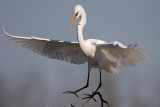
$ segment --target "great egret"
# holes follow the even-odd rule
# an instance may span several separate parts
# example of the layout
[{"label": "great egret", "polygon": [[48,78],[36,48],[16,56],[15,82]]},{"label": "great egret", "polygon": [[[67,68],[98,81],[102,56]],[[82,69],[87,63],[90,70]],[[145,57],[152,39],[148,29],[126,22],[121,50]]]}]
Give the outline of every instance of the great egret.
[{"label": "great egret", "polygon": [[44,56],[46,56],[50,58],[55,59],[61,60],[76,64],[82,64],[86,62],[88,62],[88,75],[87,84],[83,87],[75,91],[68,91],[63,93],[72,93],[76,95],[78,98],[77,92],[89,86],[89,81],[90,71],[92,67],[94,68],[98,68],[100,73],[100,82],[98,88],[87,98],[92,98],[98,93],[98,89],[100,88],[102,84],[101,79],[101,71],[102,69],[112,74],[118,73],[122,67],[131,66],[135,65],[141,62],[146,60],[147,58],[144,53],[143,53],[139,50],[136,49],[137,44],[133,46],[131,43],[128,47],[124,45],[117,41],[110,43],[108,43],[105,41],[100,40],[96,39],[92,39],[84,40],[83,35],[83,27],[85,26],[86,22],[86,13],[84,9],[81,5],[76,5],[75,7],[75,11],[71,18],[71,19],[74,17],[71,27],[74,23],[76,19],[80,17],[80,21],[77,28],[78,34],[77,33],[78,38],[78,42],[74,42],[60,41],[41,38],[35,37],[23,37],[11,35],[9,34],[3,29],[5,35],[10,39],[23,46],[24,47],[29,49]]}]

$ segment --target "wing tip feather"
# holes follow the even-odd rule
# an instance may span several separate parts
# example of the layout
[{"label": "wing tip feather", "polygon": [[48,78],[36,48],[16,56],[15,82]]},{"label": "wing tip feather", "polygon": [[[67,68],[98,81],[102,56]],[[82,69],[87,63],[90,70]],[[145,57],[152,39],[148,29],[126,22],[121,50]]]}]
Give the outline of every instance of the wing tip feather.
[{"label": "wing tip feather", "polygon": [[9,36],[9,35],[6,31],[2,25],[2,31],[3,29],[4,36]]}]

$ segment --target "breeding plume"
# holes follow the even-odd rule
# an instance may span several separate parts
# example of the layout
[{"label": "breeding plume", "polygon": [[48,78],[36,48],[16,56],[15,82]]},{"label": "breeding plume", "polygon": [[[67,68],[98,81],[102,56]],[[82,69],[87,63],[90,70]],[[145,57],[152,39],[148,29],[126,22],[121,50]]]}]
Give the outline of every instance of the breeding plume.
[{"label": "breeding plume", "polygon": [[84,9],[81,5],[76,5],[75,7],[75,11],[71,18],[71,19],[74,18],[71,27],[74,23],[77,18],[80,18],[80,21],[77,26],[77,34],[78,42],[74,42],[60,41],[41,38],[35,37],[24,37],[11,35],[7,33],[3,28],[4,34],[10,39],[26,48],[27,48],[43,56],[46,56],[50,58],[65,61],[76,64],[83,64],[88,61],[88,75],[87,84],[83,87],[75,91],[68,91],[63,93],[72,93],[76,95],[78,97],[76,93],[83,89],[88,87],[89,83],[89,79],[90,73],[91,68],[98,68],[100,73],[100,82],[98,88],[92,93],[93,94],[88,96],[88,98],[92,98],[98,93],[98,89],[102,86],[101,79],[101,70],[103,70],[111,74],[115,74],[119,72],[122,67],[131,66],[135,65],[146,60],[147,58],[144,53],[143,54],[140,50],[136,49],[137,44],[136,43],[133,47],[131,43],[127,46],[124,45],[119,42],[116,41],[111,43],[108,43],[105,41],[100,40],[96,39],[90,39],[84,40],[83,35],[83,27],[85,26],[87,17],[86,18],[86,13]]}]

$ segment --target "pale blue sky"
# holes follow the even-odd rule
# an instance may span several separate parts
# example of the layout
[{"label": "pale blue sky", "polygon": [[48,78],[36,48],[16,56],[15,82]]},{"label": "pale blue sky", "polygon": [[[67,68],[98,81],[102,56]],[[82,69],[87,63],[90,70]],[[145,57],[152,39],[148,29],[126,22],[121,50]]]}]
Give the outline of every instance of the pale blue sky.
[{"label": "pale blue sky", "polygon": [[[139,103],[147,107],[151,104],[156,107],[160,104],[159,100],[160,96],[160,68],[159,64],[160,58],[159,59],[160,51],[159,45],[160,35],[160,0],[85,0],[14,0],[0,0],[0,26],[4,27],[8,33],[21,36],[34,36],[58,40],[77,41],[76,26],[79,20],[77,20],[73,28],[70,28],[71,22],[67,21],[74,12],[74,7],[76,4],[80,4],[85,8],[87,15],[87,24],[84,30],[84,39],[91,38],[101,39],[110,42],[117,40],[127,46],[130,42],[138,43],[138,48],[142,49],[145,54],[149,57],[149,60],[134,67],[123,68],[120,73],[114,76],[109,75],[103,71],[103,86],[101,90],[104,94],[104,98],[109,100],[112,106],[119,107],[135,107],[133,98],[138,99]],[[7,86],[11,88],[11,90],[17,90],[21,83],[25,82],[28,75],[32,75],[32,71],[39,77],[43,85],[44,90],[35,89],[39,92],[43,93],[43,104],[46,105],[62,106],[67,105],[67,107],[72,103],[79,106],[84,102],[71,95],[64,95],[60,92],[67,90],[72,90],[77,89],[85,85],[87,78],[87,64],[83,65],[74,65],[69,63],[56,60],[52,60],[46,57],[43,57],[28,50],[3,37],[0,37],[0,75],[5,79]],[[92,70],[90,87],[79,94],[82,98],[84,93],[91,93],[98,85],[99,79],[97,70],[93,69]],[[37,96],[38,98],[42,97],[34,93],[33,95],[28,95],[29,99],[32,96]],[[97,106],[98,104],[91,101],[90,106]],[[131,95],[133,92],[135,96]],[[36,85],[39,82],[35,82]],[[0,32],[2,32],[1,28]]]}]

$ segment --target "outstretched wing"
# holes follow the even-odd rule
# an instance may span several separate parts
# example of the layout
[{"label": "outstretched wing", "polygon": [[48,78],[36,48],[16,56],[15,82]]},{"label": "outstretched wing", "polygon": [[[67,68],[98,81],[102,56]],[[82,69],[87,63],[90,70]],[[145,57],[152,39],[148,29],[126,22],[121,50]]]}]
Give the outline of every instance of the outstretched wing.
[{"label": "outstretched wing", "polygon": [[88,60],[86,56],[82,51],[78,43],[77,42],[73,42],[61,41],[47,39],[35,37],[23,37],[11,35],[9,34],[3,29],[5,36],[7,37],[18,44],[22,45],[22,46],[31,50],[43,56],[46,56],[53,59],[57,59],[60,60],[65,61],[76,64],[82,64],[88,61]]},{"label": "outstretched wing", "polygon": [[125,66],[133,66],[137,64],[146,60],[147,58],[143,52],[141,50],[137,49],[136,48],[137,44],[136,43],[133,47],[131,43],[128,47],[123,45],[123,44],[120,43],[116,41],[114,42],[113,42],[109,44],[101,44],[97,45],[97,48],[104,50],[111,60],[115,61],[119,61],[122,67]]},{"label": "outstretched wing", "polygon": [[103,69],[112,74],[118,73],[120,70],[120,68],[127,66],[133,66],[137,64],[146,60],[147,58],[143,52],[141,52],[141,50],[136,49],[137,44],[136,43],[133,47],[131,43],[128,47],[116,41],[115,42],[108,44],[97,44],[97,48],[101,50],[103,53],[105,57],[103,61],[102,69]]}]

